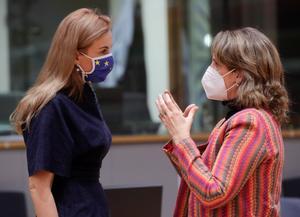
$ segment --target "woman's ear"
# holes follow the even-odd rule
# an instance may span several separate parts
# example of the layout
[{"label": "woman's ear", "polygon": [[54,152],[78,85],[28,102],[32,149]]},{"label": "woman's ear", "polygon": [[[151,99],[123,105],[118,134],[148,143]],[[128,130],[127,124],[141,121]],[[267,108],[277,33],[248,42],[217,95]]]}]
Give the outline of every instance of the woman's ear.
[{"label": "woman's ear", "polygon": [[243,77],[243,72],[241,70],[238,70],[234,71],[236,75],[236,82],[238,85],[241,84],[242,80],[243,82],[244,75]]},{"label": "woman's ear", "polygon": [[80,63],[79,58],[80,60],[81,54],[77,49],[75,56],[75,59],[74,64],[76,65]]}]

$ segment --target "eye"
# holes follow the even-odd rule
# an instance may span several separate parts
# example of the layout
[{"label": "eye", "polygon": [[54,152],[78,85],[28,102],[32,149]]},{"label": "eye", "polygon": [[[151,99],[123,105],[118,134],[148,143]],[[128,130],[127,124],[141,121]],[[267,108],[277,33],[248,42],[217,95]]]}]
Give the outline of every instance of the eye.
[{"label": "eye", "polygon": [[109,53],[109,49],[108,48],[104,48],[100,50],[100,54],[103,55],[108,54]]}]

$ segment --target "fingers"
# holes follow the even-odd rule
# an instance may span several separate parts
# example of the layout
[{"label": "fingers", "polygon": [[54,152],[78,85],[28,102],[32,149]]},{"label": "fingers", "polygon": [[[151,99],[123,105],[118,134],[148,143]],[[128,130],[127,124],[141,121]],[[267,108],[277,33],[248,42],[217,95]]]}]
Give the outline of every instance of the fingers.
[{"label": "fingers", "polygon": [[163,109],[164,105],[162,105],[161,100],[161,96],[159,96],[157,100],[155,102],[157,107],[160,114],[159,113],[159,117],[161,121],[165,126],[168,130],[169,128],[169,126],[168,117],[167,117],[165,109],[164,108]]},{"label": "fingers", "polygon": [[162,95],[160,94],[156,101],[156,104],[158,108],[160,115],[166,115],[169,111],[169,110]]},{"label": "fingers", "polygon": [[[179,115],[183,115],[183,113],[177,104],[169,91],[165,91],[164,94],[160,94],[156,101],[155,102],[157,107],[160,114],[160,119],[161,117],[161,115],[174,115],[172,114]],[[185,116],[185,118],[188,114],[189,112],[188,110]]]},{"label": "fingers", "polygon": [[173,101],[170,95],[170,93],[164,92],[166,93],[162,94],[163,99],[165,103],[165,104],[170,112],[178,114],[182,114],[182,111],[181,110],[174,100],[173,98]]},{"label": "fingers", "polygon": [[169,94],[165,93],[161,95],[163,96],[162,97],[166,106],[168,107],[168,109],[172,111],[177,110],[177,109],[170,97]]},{"label": "fingers", "polygon": [[180,107],[178,105],[170,92],[171,91],[166,90],[164,93],[168,94],[171,99],[171,100],[177,108],[177,109],[181,111]]}]

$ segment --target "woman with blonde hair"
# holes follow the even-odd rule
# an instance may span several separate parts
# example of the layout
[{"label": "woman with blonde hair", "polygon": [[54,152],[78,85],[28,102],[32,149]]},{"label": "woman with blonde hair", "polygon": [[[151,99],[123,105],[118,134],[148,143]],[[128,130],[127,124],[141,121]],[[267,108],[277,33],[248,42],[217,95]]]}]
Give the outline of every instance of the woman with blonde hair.
[{"label": "woman with blonde hair", "polygon": [[113,58],[111,52],[112,44],[111,21],[107,16],[102,15],[96,10],[82,8],[71,13],[63,19],[56,31],[45,62],[35,83],[18,105],[11,117],[11,121],[14,125],[18,133],[23,134],[26,146],[29,177],[29,188],[37,217],[105,217],[109,216],[108,206],[103,189],[99,181],[101,163],[108,151],[111,143],[111,134],[102,116],[91,82],[102,82],[113,68]]},{"label": "woman with blonde hair", "polygon": [[190,131],[194,115],[198,107],[192,104],[183,112],[178,108],[169,92],[160,95],[156,102],[160,113],[160,117],[173,139],[163,148],[176,168],[182,179],[178,194],[174,217],[181,217],[185,216],[194,217],[226,216],[231,217],[244,216],[254,217],[280,216],[280,200],[282,173],[284,158],[284,148],[280,125],[287,120],[288,106],[288,99],[287,92],[284,86],[284,74],[279,55],[275,47],[267,37],[256,29],[248,27],[232,31],[221,31],[214,39],[212,46],[212,62],[204,74],[202,84],[208,98],[213,100],[224,101],[230,109],[226,117],[219,122],[212,131],[206,144],[197,146],[190,136]]}]

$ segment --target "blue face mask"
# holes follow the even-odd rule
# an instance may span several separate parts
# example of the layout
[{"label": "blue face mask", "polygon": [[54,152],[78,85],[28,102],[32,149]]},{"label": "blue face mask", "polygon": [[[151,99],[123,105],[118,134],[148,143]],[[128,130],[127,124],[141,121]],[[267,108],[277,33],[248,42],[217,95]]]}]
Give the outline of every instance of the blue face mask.
[{"label": "blue face mask", "polygon": [[77,65],[84,74],[85,78],[85,81],[90,81],[93,83],[98,83],[104,81],[109,73],[112,71],[114,63],[114,61],[113,57],[111,53],[103,56],[97,57],[92,58],[87,55],[83,53],[80,53],[83,55],[92,60],[92,70],[89,72],[85,72],[79,64]]}]

